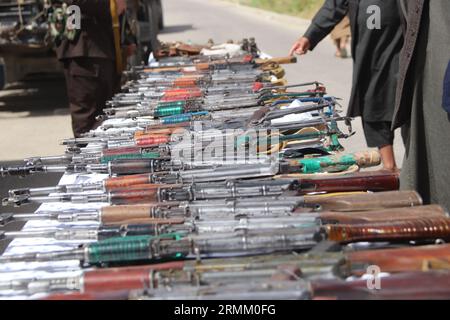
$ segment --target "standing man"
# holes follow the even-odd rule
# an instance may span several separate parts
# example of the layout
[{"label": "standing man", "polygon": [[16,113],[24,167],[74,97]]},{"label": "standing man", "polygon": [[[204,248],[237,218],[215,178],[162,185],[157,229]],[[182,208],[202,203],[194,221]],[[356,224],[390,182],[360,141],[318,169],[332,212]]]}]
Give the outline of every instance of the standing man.
[{"label": "standing man", "polygon": [[353,84],[348,114],[351,118],[361,116],[368,146],[380,148],[384,169],[396,170],[397,166],[395,161],[393,145],[394,133],[391,129],[395,100],[399,62],[399,54],[403,44],[402,22],[397,0],[327,0],[312,21],[311,25],[305,34],[292,47],[290,54],[304,55],[310,50],[314,49],[320,41],[326,37],[347,14],[349,15],[352,37],[352,56],[354,60],[353,77]]},{"label": "standing man", "polygon": [[95,118],[101,114],[107,100],[111,98],[118,86],[120,77],[117,71],[116,65],[115,42],[113,30],[113,21],[110,2],[116,1],[117,15],[122,14],[126,9],[126,0],[66,0],[66,5],[78,5],[81,10],[81,30],[76,35],[74,39],[63,38],[57,49],[57,57],[63,63],[72,120],[72,126],[75,137],[79,137],[83,133],[90,131],[99,125]]},{"label": "standing man", "polygon": [[405,44],[400,57],[400,67],[396,105],[393,121],[393,129],[404,125],[403,130],[406,137],[406,153],[401,175],[401,189],[415,189],[420,193],[426,203],[438,203],[450,211],[450,50],[450,37],[448,33],[450,29],[450,0],[402,0],[401,4],[407,21],[407,28],[405,36]]}]

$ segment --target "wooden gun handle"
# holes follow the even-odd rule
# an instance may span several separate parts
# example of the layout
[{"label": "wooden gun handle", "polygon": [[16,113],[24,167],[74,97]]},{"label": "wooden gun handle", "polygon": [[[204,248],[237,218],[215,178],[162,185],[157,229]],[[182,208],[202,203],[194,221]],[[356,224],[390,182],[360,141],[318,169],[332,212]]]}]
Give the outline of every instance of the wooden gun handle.
[{"label": "wooden gun handle", "polygon": [[446,239],[450,239],[450,218],[431,218],[429,219],[419,219],[412,221],[386,222],[382,223],[373,223],[353,225],[328,225],[324,227],[329,240],[344,243],[348,243],[362,241],[396,241]]},{"label": "wooden gun handle", "polygon": [[408,207],[422,205],[423,201],[419,194],[414,191],[391,191],[387,192],[353,194],[348,195],[344,194],[332,195],[304,196],[306,204],[321,204],[322,210],[339,211],[363,211]]},{"label": "wooden gun handle", "polygon": [[[104,292],[124,290],[142,289],[149,288],[152,271],[171,270],[181,270],[184,266],[184,262],[180,261],[176,262],[172,262],[145,266],[122,268],[116,268],[102,269],[86,272],[83,277],[84,292]],[[157,282],[152,285],[158,285]]]},{"label": "wooden gun handle", "polygon": [[140,137],[135,140],[136,145],[140,147],[151,147],[169,143],[171,139],[170,140],[170,136],[142,136],[144,137]]},{"label": "wooden gun handle", "polygon": [[127,147],[123,148],[118,148],[110,149],[106,149],[102,151],[102,156],[105,157],[113,156],[117,155],[130,154],[140,154],[141,152],[141,148],[137,147]]},{"label": "wooden gun handle", "polygon": [[125,188],[136,185],[142,185],[150,183],[151,177],[149,174],[141,174],[139,175],[134,175],[118,177],[111,178],[107,179],[104,183],[106,191],[111,191],[117,189]]},{"label": "wooden gun handle", "polygon": [[297,63],[297,58],[295,57],[287,56],[285,57],[279,57],[268,59],[257,59],[255,60],[256,64],[268,64],[272,63],[281,64],[292,64]]},{"label": "wooden gun handle", "polygon": [[101,210],[101,224],[118,224],[122,221],[130,219],[147,219],[151,217],[152,208],[158,207],[158,204],[154,204],[140,205],[135,205],[111,206],[103,207]]},{"label": "wooden gun handle", "polygon": [[158,195],[160,189],[138,189],[136,190],[118,190],[110,193],[110,200],[112,205],[117,205],[138,204],[145,204],[159,202]]},{"label": "wooden gun handle", "polygon": [[348,276],[353,275],[361,275],[366,273],[366,267],[369,265],[378,265],[383,272],[393,273],[397,272],[420,271],[427,271],[428,263],[438,260],[446,264],[447,266],[450,265],[450,245],[447,244],[443,245],[433,245],[391,249],[369,250],[350,252],[347,256]]},{"label": "wooden gun handle", "polygon": [[[162,203],[151,203],[143,205],[130,205],[108,206],[101,208],[101,223],[107,225],[128,224],[151,223],[157,223],[154,221],[158,220],[157,222],[162,219],[156,219],[153,215],[153,209],[158,208],[166,208],[179,207],[179,202],[166,202]],[[174,221],[179,219],[169,219]]]},{"label": "wooden gun handle", "polygon": [[398,208],[381,210],[354,212],[324,212],[320,214],[320,218],[324,224],[354,224],[397,221],[406,220],[415,220],[427,218],[444,218],[448,217],[446,212],[440,205],[428,205],[426,206],[421,206],[402,208]]},{"label": "wooden gun handle", "polygon": [[396,173],[381,171],[379,172],[357,173],[339,176],[327,176],[316,178],[298,180],[298,194],[302,195],[313,192],[343,192],[366,191],[391,191],[399,189],[399,175]]}]

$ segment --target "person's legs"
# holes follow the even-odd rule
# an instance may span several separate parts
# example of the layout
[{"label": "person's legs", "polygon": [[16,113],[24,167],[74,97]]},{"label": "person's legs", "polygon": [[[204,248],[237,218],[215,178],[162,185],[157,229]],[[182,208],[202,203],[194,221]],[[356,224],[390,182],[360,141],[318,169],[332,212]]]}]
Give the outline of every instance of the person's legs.
[{"label": "person's legs", "polygon": [[98,126],[100,122],[96,121],[96,117],[101,114],[107,100],[110,99],[113,93],[113,85],[116,80],[113,76],[114,72],[113,64],[110,60],[104,59],[82,58],[77,58],[66,61],[65,66],[65,73],[68,90],[68,95],[70,108],[72,119],[72,126],[75,137],[80,137],[82,134],[91,130]]},{"label": "person's legs", "polygon": [[392,123],[388,122],[371,122],[363,121],[363,126],[366,139],[369,148],[378,148],[380,152],[383,165],[383,168],[387,170],[398,170],[397,167],[393,146],[394,134],[390,128]]},{"label": "person's legs", "polygon": [[334,41],[336,47],[336,51],[335,56],[337,57],[341,57],[341,39],[339,38],[335,40]]}]

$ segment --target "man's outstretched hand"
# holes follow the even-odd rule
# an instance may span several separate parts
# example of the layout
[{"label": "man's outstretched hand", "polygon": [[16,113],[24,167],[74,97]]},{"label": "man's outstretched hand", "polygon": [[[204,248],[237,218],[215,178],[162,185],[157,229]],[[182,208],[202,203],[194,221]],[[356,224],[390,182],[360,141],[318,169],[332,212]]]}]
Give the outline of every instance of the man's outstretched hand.
[{"label": "man's outstretched hand", "polygon": [[305,37],[303,37],[301,38],[295,42],[289,53],[290,56],[293,56],[294,54],[301,55],[305,55],[308,51],[309,50],[311,45],[309,39]]}]

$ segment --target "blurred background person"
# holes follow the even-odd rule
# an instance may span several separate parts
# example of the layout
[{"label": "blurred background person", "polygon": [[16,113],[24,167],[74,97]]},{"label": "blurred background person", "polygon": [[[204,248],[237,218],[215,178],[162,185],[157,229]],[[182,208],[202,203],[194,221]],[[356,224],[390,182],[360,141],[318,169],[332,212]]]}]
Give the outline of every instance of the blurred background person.
[{"label": "blurred background person", "polygon": [[334,28],[330,35],[336,47],[336,51],[335,56],[339,58],[348,58],[349,54],[348,45],[350,41],[351,35],[350,21],[348,17],[349,16],[345,16],[343,20]]}]

